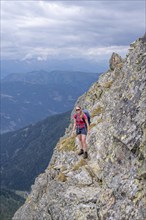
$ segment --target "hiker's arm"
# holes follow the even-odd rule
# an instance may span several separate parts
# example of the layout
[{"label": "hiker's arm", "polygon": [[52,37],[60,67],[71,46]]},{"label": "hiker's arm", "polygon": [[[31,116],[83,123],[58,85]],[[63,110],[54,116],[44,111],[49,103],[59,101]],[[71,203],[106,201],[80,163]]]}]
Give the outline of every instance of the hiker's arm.
[{"label": "hiker's arm", "polygon": [[87,127],[87,131],[89,132],[90,131],[90,127],[88,121],[88,119],[85,119],[85,120]]},{"label": "hiker's arm", "polygon": [[72,136],[74,132],[76,127],[76,119],[74,117],[74,123],[72,131]]}]

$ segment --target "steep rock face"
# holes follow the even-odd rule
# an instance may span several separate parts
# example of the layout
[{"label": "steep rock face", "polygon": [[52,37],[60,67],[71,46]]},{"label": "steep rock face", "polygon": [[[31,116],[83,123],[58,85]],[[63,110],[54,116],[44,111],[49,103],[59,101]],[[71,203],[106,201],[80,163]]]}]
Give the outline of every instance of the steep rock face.
[{"label": "steep rock face", "polygon": [[25,203],[14,215],[13,220],[114,220],[145,220],[144,199],[144,188],[146,177],[146,173],[145,169],[146,161],[145,147],[146,143],[145,137],[146,135],[145,112],[146,103],[145,70],[145,58],[146,58],[144,37],[131,44],[128,55],[125,60],[120,61],[120,65],[111,63],[114,68],[101,75],[98,81],[94,83],[87,93],[80,97],[76,103],[88,109],[91,114],[91,131],[87,138],[88,146],[89,158],[86,160],[76,154],[79,148],[77,140],[71,136],[72,122],[65,134],[58,143],[54,151],[50,164],[43,174],[40,174],[32,187],[32,191]]}]

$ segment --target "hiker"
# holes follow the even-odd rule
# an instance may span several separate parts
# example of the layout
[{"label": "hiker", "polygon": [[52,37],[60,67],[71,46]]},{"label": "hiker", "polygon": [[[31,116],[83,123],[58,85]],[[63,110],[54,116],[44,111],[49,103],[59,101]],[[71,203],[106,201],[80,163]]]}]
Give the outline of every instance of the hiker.
[{"label": "hiker", "polygon": [[80,155],[84,154],[84,158],[85,160],[88,156],[87,149],[86,136],[88,131],[88,134],[90,130],[89,125],[88,119],[86,115],[82,110],[80,106],[76,106],[76,114],[74,116],[74,123],[72,132],[72,136],[76,128],[76,134],[80,142],[80,146],[81,148],[79,153],[77,154]]}]

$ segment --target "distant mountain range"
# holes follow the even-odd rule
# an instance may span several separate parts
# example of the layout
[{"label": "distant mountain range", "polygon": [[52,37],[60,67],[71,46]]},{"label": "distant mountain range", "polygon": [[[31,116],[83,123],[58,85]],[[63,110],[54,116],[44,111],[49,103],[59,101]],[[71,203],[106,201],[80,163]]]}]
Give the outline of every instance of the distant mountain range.
[{"label": "distant mountain range", "polygon": [[72,70],[72,71],[91,72],[96,72],[98,69],[98,72],[104,72],[108,67],[107,59],[102,62],[95,61],[82,59],[75,59],[75,58],[63,60],[64,59],[57,60],[55,57],[54,59],[42,60],[35,59],[19,60],[0,60],[1,66],[1,78],[3,78],[8,75],[12,73],[21,73],[30,72],[38,70],[43,69],[46,71],[48,71],[49,69],[50,72],[54,70],[59,71],[61,70],[66,71]]},{"label": "distant mountain range", "polygon": [[1,133],[15,130],[26,126],[31,123],[36,123],[36,122],[45,118],[48,116],[61,113],[72,109],[78,97],[84,93],[91,85],[94,82],[98,79],[99,73],[91,73],[68,71],[56,71],[48,72],[41,70],[39,71],[34,71],[29,73],[19,74],[11,74],[7,76],[2,80],[1,87]]},{"label": "distant mountain range", "polygon": [[10,189],[21,190],[25,191],[30,189],[31,184],[33,184],[35,177],[45,170],[48,164],[52,155],[55,146],[59,139],[64,133],[65,129],[68,125],[70,120],[70,116],[71,112],[67,112],[62,114],[51,116],[44,120],[39,122],[34,125],[30,125],[24,128],[17,131],[11,132],[1,135],[1,153],[0,157],[1,161],[1,186]]}]

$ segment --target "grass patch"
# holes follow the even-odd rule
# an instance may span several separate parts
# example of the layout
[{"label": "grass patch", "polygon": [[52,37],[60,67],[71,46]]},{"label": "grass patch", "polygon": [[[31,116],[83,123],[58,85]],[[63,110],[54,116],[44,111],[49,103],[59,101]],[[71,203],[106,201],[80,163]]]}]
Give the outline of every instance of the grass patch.
[{"label": "grass patch", "polygon": [[60,141],[58,148],[59,151],[75,151],[76,150],[75,141],[75,137],[67,137],[69,138],[65,138]]},{"label": "grass patch", "polygon": [[99,106],[91,112],[91,117],[94,117],[100,115],[102,112],[103,114],[103,107]]},{"label": "grass patch", "polygon": [[72,170],[75,171],[77,170],[81,167],[86,165],[88,163],[82,158],[73,168]]},{"label": "grass patch", "polygon": [[58,176],[57,175],[57,180],[62,181],[60,182],[64,182],[68,179],[67,178],[64,173],[60,172]]},{"label": "grass patch", "polygon": [[100,117],[97,121],[97,123],[99,123],[103,122],[103,119],[101,118]]},{"label": "grass patch", "polygon": [[90,123],[90,129],[91,129],[96,126],[96,123],[92,123],[91,125]]},{"label": "grass patch", "polygon": [[107,82],[101,86],[105,87],[103,88],[110,88],[113,83],[113,81],[108,81],[110,82]]}]

